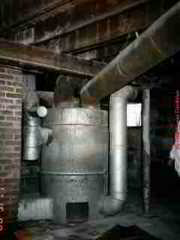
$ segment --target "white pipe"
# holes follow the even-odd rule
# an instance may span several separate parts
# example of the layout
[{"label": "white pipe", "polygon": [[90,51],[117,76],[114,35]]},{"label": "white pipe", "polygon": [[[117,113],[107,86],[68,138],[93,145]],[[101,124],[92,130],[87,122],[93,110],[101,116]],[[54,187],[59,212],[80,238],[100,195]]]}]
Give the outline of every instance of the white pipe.
[{"label": "white pipe", "polygon": [[117,92],[111,95],[110,100],[110,122],[109,126],[110,130],[110,196],[106,197],[101,201],[100,206],[100,211],[105,215],[114,215],[120,211],[123,204],[126,199],[127,191],[127,104],[128,100],[136,98],[137,94],[137,90],[130,86],[126,86]]}]

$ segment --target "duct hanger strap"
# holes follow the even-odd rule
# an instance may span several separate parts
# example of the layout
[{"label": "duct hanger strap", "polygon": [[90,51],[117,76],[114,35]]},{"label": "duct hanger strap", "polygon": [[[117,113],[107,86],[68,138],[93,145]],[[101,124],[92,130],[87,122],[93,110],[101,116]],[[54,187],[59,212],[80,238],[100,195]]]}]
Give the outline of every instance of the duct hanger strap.
[{"label": "duct hanger strap", "polygon": [[107,171],[99,172],[84,172],[80,173],[72,172],[67,173],[69,172],[63,172],[47,171],[41,171],[41,174],[44,175],[64,176],[77,176],[92,175],[103,175],[107,174]]}]

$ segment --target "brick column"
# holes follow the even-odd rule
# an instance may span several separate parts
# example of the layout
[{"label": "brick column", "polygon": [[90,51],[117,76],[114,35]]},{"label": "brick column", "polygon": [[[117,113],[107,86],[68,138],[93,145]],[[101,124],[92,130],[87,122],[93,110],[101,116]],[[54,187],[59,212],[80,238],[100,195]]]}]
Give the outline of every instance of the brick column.
[{"label": "brick column", "polygon": [[22,92],[23,76],[21,70],[13,67],[0,65],[0,231],[1,229],[1,225],[2,217],[4,222],[2,224],[5,229],[7,228],[7,224],[12,223],[16,220],[17,214],[17,210],[19,194],[20,173],[21,159],[21,136],[22,102]]}]

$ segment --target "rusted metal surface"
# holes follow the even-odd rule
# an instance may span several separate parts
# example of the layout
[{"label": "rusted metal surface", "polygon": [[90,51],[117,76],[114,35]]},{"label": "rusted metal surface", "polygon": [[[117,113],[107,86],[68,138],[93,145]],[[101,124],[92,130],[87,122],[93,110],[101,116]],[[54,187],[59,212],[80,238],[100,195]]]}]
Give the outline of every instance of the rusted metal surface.
[{"label": "rusted metal surface", "polygon": [[180,18],[180,2],[179,2],[174,6],[165,14],[161,17],[149,28],[133,42],[129,46],[119,53],[119,55],[109,64],[94,78],[90,81],[82,88],[81,93],[82,98],[84,97],[91,96],[95,97],[97,101],[121,88],[145,72],[176,53],[180,50],[180,30],[179,26]]},{"label": "rusted metal surface", "polygon": [[143,206],[145,213],[149,213],[150,208],[150,204],[151,186],[151,179],[150,175],[151,165],[151,159],[150,140],[150,91],[149,89],[145,89],[144,91],[143,89],[143,114],[142,118],[143,124]]},{"label": "rusted metal surface", "polygon": [[105,65],[97,62],[88,61],[64,54],[64,55],[57,54],[49,50],[44,49],[36,47],[31,47],[16,43],[12,42],[7,42],[9,41],[0,38],[0,62],[6,63],[23,67],[28,67],[32,69],[40,68],[44,70],[55,71],[67,74],[80,76],[83,77],[88,78],[92,77],[100,71],[100,70]]}]

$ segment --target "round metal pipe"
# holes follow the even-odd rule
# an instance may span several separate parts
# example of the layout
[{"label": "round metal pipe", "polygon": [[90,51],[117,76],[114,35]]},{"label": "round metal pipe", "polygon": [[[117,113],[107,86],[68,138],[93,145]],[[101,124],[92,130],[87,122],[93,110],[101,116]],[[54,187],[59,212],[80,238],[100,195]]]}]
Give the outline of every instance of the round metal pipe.
[{"label": "round metal pipe", "polygon": [[93,97],[98,101],[104,97],[120,89],[139,76],[169,57],[172,56],[180,50],[180,30],[179,26],[180,18],[180,2],[176,3],[169,11],[162,16],[150,27],[126,48],[120,52],[118,56],[111,62],[98,74],[84,86],[81,90],[81,101],[88,101],[88,97]]},{"label": "round metal pipe", "polygon": [[137,89],[130,86],[127,86],[122,89],[114,94],[110,98],[110,121],[109,125],[110,131],[110,196],[104,198],[100,203],[100,211],[105,215],[115,215],[120,211],[123,204],[126,199],[127,191],[127,103],[129,99],[135,99],[137,95]]},{"label": "round metal pipe", "polygon": [[40,119],[37,117],[32,116],[28,113],[26,113],[25,116],[25,122],[23,138],[24,137],[23,155],[23,159],[31,161],[36,160],[38,159],[40,155],[41,145],[43,140],[42,140],[40,124]]},{"label": "round metal pipe", "polygon": [[120,96],[113,96],[111,97],[110,108],[110,160],[111,158],[110,165],[110,191],[112,196],[116,199],[122,199],[126,198],[124,197],[126,186],[126,169],[127,165],[126,161],[127,149],[127,136],[126,132],[127,116],[126,112],[127,110],[127,99]]}]

